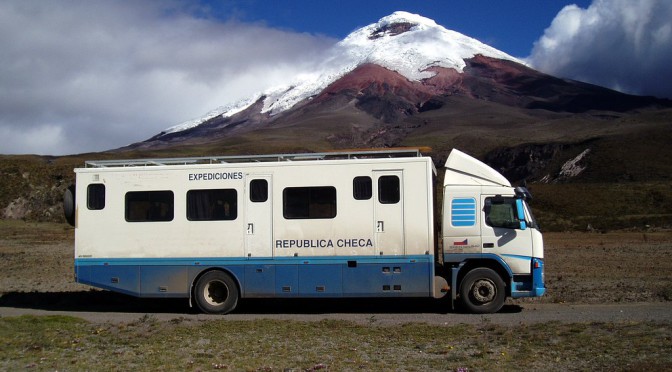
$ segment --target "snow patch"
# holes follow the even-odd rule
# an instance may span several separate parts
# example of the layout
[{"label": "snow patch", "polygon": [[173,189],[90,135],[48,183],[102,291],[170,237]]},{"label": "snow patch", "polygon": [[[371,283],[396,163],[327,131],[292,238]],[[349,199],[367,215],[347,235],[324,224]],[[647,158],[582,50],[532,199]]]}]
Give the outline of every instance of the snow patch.
[{"label": "snow patch", "polygon": [[559,173],[559,177],[572,178],[577,176],[586,169],[587,166],[579,164],[590,152],[590,149],[586,149],[580,154],[576,157],[570,160],[563,164]]},{"label": "snow patch", "polygon": [[251,97],[228,105],[218,107],[199,118],[187,121],[166,129],[162,134],[163,135],[179,132],[195,127],[218,116],[225,118],[229,117],[246,109],[249,107],[262,97],[260,93],[259,93]]}]

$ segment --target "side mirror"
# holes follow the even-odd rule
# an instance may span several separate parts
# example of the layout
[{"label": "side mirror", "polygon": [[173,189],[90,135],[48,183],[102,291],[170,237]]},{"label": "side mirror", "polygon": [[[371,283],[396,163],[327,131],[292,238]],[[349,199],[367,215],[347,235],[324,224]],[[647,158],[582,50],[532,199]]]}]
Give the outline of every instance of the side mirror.
[{"label": "side mirror", "polygon": [[523,200],[521,199],[517,199],[515,200],[516,204],[517,213],[519,220],[519,228],[520,230],[524,230],[528,227],[527,226],[525,219],[525,215],[524,211]]}]

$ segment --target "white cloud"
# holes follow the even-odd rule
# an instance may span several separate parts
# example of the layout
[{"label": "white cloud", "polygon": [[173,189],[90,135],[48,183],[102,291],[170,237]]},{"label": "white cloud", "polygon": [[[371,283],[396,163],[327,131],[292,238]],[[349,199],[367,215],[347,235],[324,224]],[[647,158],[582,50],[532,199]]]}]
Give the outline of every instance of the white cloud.
[{"label": "white cloud", "polygon": [[537,69],[553,75],[580,80],[635,94],[672,98],[672,15],[672,0],[595,0],[586,10],[573,5],[567,6],[560,11],[543,35],[535,44],[528,62]]},{"label": "white cloud", "polygon": [[0,2],[0,149],[0,153],[64,154],[111,149],[145,139],[170,126],[201,115],[216,107],[249,96],[270,86],[281,84],[313,64],[318,56],[336,41],[329,38],[268,28],[262,24],[243,24],[233,20],[225,22],[203,17],[204,11],[181,1],[25,1],[17,0]]}]

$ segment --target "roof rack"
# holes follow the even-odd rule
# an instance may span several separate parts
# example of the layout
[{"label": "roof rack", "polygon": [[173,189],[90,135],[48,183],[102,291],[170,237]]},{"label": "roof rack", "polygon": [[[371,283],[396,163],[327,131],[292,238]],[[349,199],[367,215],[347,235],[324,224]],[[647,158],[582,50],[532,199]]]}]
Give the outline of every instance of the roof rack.
[{"label": "roof rack", "polygon": [[287,154],[261,155],[229,156],[174,158],[141,159],[121,160],[108,160],[86,161],[85,168],[130,167],[165,166],[170,165],[212,164],[233,163],[280,162],[285,161],[304,161],[327,160],[351,159],[389,158],[412,157],[422,157],[421,149],[417,148],[401,148],[397,149],[371,150],[340,151],[317,153]]}]

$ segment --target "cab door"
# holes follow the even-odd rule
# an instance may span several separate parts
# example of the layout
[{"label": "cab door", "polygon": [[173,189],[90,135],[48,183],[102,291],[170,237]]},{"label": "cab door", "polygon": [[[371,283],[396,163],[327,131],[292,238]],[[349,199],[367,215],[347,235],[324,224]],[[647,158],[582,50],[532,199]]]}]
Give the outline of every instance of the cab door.
[{"label": "cab door", "polygon": [[403,198],[403,172],[400,170],[391,170],[389,171],[373,171],[374,193],[374,225],[376,250],[378,255],[405,255],[405,246]]},{"label": "cab door", "polygon": [[510,266],[514,274],[529,274],[531,270],[531,265],[533,242],[531,229],[525,228],[524,217],[519,215],[515,197],[492,195],[482,195],[481,204],[483,206],[481,216],[482,252],[500,255],[505,262]]}]

